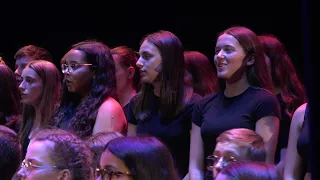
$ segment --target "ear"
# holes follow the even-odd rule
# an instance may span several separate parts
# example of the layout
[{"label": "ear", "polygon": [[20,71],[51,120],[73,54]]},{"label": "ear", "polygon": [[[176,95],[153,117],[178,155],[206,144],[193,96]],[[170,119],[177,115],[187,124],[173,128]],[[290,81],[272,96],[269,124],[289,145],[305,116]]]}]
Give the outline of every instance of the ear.
[{"label": "ear", "polygon": [[255,61],[254,56],[252,56],[247,60],[246,65],[249,66],[253,65]]},{"label": "ear", "polygon": [[59,177],[58,175],[59,178],[57,179],[62,180],[71,180],[72,178],[72,176],[70,170],[66,169],[63,169],[65,170],[61,170],[59,173]]},{"label": "ear", "polygon": [[135,74],[135,70],[134,67],[130,66],[128,69],[127,67],[128,79],[132,79],[133,78]]}]

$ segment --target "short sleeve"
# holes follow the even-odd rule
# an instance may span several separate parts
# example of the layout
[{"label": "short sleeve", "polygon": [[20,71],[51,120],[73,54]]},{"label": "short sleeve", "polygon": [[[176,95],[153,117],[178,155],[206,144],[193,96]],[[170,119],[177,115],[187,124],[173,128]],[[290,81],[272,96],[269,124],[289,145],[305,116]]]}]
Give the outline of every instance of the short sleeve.
[{"label": "short sleeve", "polygon": [[201,110],[202,108],[200,107],[202,107],[201,103],[196,103],[196,105],[195,103],[193,107],[192,118],[192,122],[198,126],[201,127],[203,120],[203,115]]},{"label": "short sleeve", "polygon": [[262,91],[257,98],[259,98],[259,102],[256,107],[255,115],[255,119],[259,120],[260,119],[267,116],[275,116],[281,119],[280,110],[280,106],[278,101],[276,97],[272,94],[266,91]]}]

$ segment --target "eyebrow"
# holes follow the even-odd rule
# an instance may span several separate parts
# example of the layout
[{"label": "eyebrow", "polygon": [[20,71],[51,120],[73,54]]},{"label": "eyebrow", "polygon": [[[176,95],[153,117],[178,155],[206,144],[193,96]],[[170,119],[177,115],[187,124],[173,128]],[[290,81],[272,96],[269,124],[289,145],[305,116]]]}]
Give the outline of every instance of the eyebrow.
[{"label": "eyebrow", "polygon": [[36,159],[31,158],[29,159],[26,158],[25,160],[28,162],[34,163],[34,162],[38,163],[43,164],[43,162]]},{"label": "eyebrow", "polygon": [[103,167],[103,168],[107,168],[118,169],[118,168],[112,165],[106,165],[104,166]]},{"label": "eyebrow", "polygon": [[37,79],[36,78],[28,75],[29,76],[22,77],[24,76],[20,76],[25,79],[29,78],[33,80]]}]

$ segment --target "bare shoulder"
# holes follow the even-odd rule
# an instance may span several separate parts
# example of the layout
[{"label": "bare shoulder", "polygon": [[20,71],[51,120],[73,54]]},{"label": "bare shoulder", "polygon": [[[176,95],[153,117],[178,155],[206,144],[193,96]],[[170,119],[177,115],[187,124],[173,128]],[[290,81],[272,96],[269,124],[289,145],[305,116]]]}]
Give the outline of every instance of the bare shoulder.
[{"label": "bare shoulder", "polygon": [[99,111],[101,110],[105,111],[109,111],[122,110],[122,108],[120,104],[113,98],[112,97],[108,97],[102,104],[99,109]]}]

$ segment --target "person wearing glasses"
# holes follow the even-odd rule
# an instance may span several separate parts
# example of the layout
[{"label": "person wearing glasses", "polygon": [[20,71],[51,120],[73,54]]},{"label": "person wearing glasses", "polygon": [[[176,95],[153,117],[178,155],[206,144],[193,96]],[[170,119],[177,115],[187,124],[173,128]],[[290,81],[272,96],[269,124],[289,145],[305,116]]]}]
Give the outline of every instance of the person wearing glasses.
[{"label": "person wearing glasses", "polygon": [[20,93],[21,97],[21,102],[23,105],[22,121],[21,122],[19,136],[20,142],[23,147],[23,157],[25,156],[26,150],[32,135],[35,130],[41,129],[47,127],[51,123],[54,109],[58,103],[60,96],[61,84],[60,73],[54,64],[48,61],[42,60],[30,61],[22,72],[21,76],[22,80],[19,86]]},{"label": "person wearing glasses", "polygon": [[100,163],[100,168],[96,169],[98,176],[97,180],[114,180],[118,179],[125,180],[179,180],[178,175],[175,169],[174,164],[172,157],[168,148],[155,137],[120,137],[112,140],[107,144],[101,156]]},{"label": "person wearing glasses", "polygon": [[116,87],[115,68],[114,61],[108,46],[101,42],[93,40],[88,40],[74,44],[69,52],[65,54],[61,61],[61,68],[64,75],[63,86],[60,105],[55,112],[53,126],[56,127],[72,131],[82,138],[84,138],[103,131],[114,131],[126,134],[127,124],[125,116],[121,106],[114,98],[116,94]]},{"label": "person wearing glasses", "polygon": [[262,137],[255,132],[251,130],[244,128],[238,128],[234,129],[228,130],[220,134],[217,139],[217,143],[213,154],[207,157],[207,170],[211,172],[212,170],[213,177],[216,177],[219,172],[224,168],[231,163],[238,161],[257,161],[264,162],[266,159],[266,147]]},{"label": "person wearing glasses", "polygon": [[27,152],[25,158],[22,162],[21,167],[17,174],[20,179],[25,180],[31,180],[35,179],[40,180],[52,180],[56,179],[71,180],[91,180],[93,177],[93,173],[91,168],[92,156],[91,152],[85,144],[80,138],[73,134],[69,132],[59,129],[43,129],[36,132],[32,138],[28,147]]},{"label": "person wearing glasses", "polygon": [[[276,98],[271,92],[273,86],[271,77],[267,68],[262,47],[256,34],[251,30],[242,26],[232,26],[218,35],[215,48],[214,62],[217,69],[217,75],[219,82],[220,89],[215,93],[204,98],[194,107],[192,118],[192,122],[189,171],[189,179],[194,180],[203,179],[205,168],[205,158],[212,153],[216,145],[216,138],[224,131],[235,128],[245,128],[253,130],[261,136],[266,144],[266,149],[267,153],[266,158],[266,163],[274,163],[275,152],[277,146],[279,127],[280,109],[279,104]],[[211,172],[205,174],[211,175]]]}]

